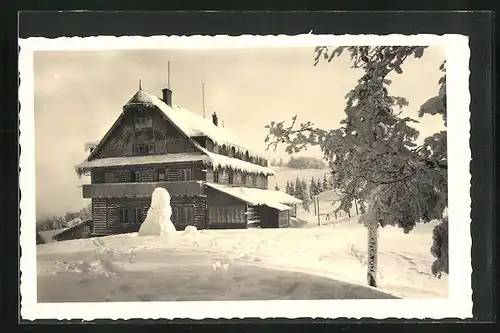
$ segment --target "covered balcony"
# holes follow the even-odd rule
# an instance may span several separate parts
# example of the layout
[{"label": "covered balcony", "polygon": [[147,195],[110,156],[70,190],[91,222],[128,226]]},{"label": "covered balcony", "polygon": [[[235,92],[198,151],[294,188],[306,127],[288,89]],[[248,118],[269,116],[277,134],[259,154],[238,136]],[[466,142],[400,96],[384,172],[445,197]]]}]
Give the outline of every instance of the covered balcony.
[{"label": "covered balcony", "polygon": [[179,182],[152,182],[130,183],[106,183],[82,185],[83,198],[100,198],[123,197],[147,197],[152,195],[153,190],[157,187],[163,187],[169,192],[170,196],[199,196],[204,195],[204,183],[200,181],[183,181]]}]

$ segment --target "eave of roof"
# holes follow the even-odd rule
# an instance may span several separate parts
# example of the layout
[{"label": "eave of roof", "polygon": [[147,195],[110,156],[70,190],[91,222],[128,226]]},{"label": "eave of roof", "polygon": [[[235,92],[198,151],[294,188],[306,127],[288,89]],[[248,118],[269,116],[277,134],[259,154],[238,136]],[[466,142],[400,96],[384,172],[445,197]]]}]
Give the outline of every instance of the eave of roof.
[{"label": "eave of roof", "polygon": [[207,162],[209,161],[209,157],[203,154],[183,153],[177,154],[155,155],[140,156],[119,157],[96,159],[90,161],[86,160],[75,167],[78,174],[80,174],[93,168],[101,168],[122,166],[131,165],[160,164],[166,163],[187,162],[193,162],[200,161]]},{"label": "eave of roof", "polygon": [[286,204],[297,204],[302,202],[301,200],[280,191],[267,190],[258,188],[238,187],[237,186],[233,187],[220,184],[206,183],[207,186],[241,200],[252,205],[265,205],[280,210],[290,209]]}]

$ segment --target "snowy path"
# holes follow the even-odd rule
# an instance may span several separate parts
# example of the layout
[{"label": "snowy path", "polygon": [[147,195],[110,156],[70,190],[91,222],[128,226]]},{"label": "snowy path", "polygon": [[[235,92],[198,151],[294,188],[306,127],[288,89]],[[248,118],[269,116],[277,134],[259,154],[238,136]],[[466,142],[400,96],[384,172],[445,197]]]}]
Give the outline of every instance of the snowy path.
[{"label": "snowy path", "polygon": [[[190,233],[179,232],[171,237],[139,237],[133,234],[55,243],[38,246],[38,293],[40,301],[83,301],[194,300],[294,299],[369,298],[389,297],[377,290],[365,288],[366,229],[352,219],[328,226],[295,229],[207,230]],[[399,230],[384,228],[380,232],[379,283],[382,291],[399,297],[412,298],[424,298],[447,297],[447,279],[438,280],[430,275],[430,265],[433,259],[429,252],[431,225],[406,235]]]}]

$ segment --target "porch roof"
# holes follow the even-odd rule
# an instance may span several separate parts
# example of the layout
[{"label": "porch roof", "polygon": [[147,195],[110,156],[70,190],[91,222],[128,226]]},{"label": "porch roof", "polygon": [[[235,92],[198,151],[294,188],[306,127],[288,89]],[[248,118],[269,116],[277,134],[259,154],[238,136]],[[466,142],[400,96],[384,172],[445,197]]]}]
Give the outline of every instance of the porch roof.
[{"label": "porch roof", "polygon": [[281,191],[260,189],[256,188],[240,187],[232,187],[224,185],[211,183],[206,183],[207,186],[241,200],[251,205],[264,205],[281,211],[290,209],[292,208],[286,204],[295,204],[302,202],[298,199]]}]

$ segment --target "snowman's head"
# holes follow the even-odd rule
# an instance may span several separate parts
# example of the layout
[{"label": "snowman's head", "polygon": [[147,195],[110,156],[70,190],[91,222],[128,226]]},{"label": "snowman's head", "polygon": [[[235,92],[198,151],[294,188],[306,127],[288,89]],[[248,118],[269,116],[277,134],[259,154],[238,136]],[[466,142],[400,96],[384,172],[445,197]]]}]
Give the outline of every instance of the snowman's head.
[{"label": "snowman's head", "polygon": [[152,196],[151,207],[154,208],[162,208],[169,207],[170,205],[170,196],[167,190],[163,188],[159,187],[158,187],[154,189]]}]

